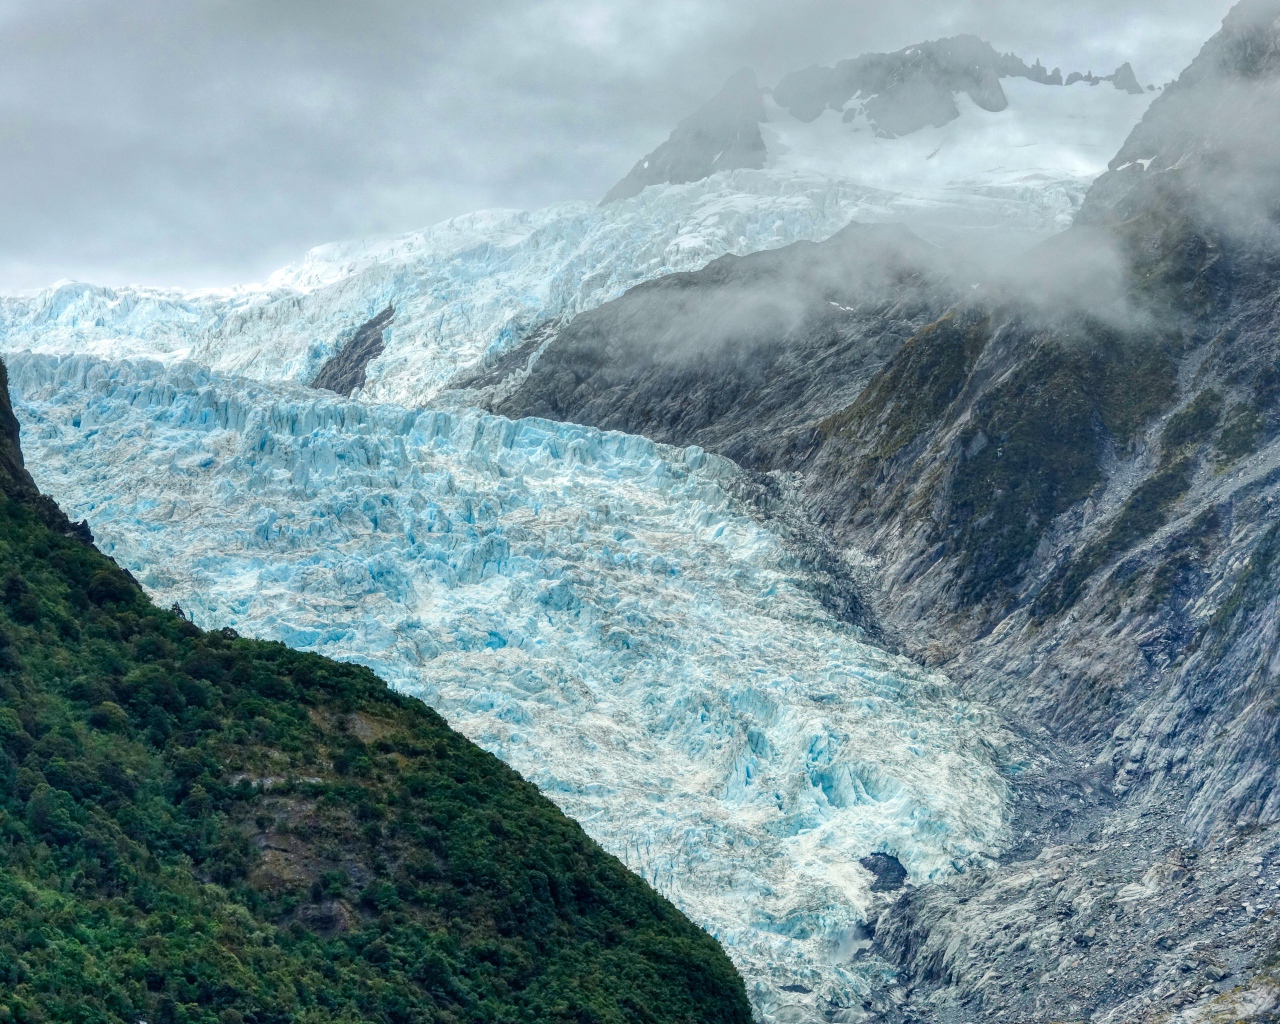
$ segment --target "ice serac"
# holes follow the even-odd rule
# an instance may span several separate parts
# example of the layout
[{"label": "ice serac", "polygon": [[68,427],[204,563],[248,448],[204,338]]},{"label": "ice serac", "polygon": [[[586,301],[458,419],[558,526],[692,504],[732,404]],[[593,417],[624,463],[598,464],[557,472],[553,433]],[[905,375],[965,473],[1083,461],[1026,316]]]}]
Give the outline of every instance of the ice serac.
[{"label": "ice serac", "polygon": [[765,165],[766,149],[758,125],[766,119],[759,85],[754,72],[744,68],[732,76],[720,92],[703,107],[680,123],[667,141],[637,163],[625,178],[613,187],[602,202],[606,204],[635,196],[650,185],[696,181],[723,170],[760,169]]},{"label": "ice serac", "polygon": [[886,865],[899,862],[915,886],[987,863],[1006,841],[1006,786],[1001,767],[1016,767],[1017,748],[983,709],[958,700],[945,679],[864,643],[857,630],[825,613],[789,547],[736,496],[744,474],[722,458],[574,425],[351,403],[304,388],[226,380],[195,367],[27,355],[11,360],[12,386],[38,482],[92,524],[101,544],[164,604],[176,602],[194,617],[371,667],[444,712],[452,724],[530,778],[608,848],[719,938],[743,972],[758,1008],[777,1020],[820,1020],[831,1006],[854,1008],[889,975],[887,965],[866,953],[866,919],[880,904]]},{"label": "ice serac", "polygon": [[1039,238],[1070,222],[1085,191],[1081,181],[991,183],[924,192],[868,186],[833,174],[800,170],[725,171],[698,182],[647,189],[636,197],[603,206],[574,202],[532,212],[494,211],[469,215],[397,239],[324,245],[260,285],[197,293],[65,283],[29,296],[0,298],[0,350],[195,361],[213,370],[268,381],[311,381],[365,324],[392,305],[396,319],[382,330],[383,353],[366,364],[363,398],[415,406],[438,400],[460,376],[471,376],[536,333],[617,297],[633,286],[672,273],[698,270],[719,256],[745,254],[828,237],[853,220],[872,222],[906,221],[921,233],[975,233],[985,245],[1008,231],[1020,239]]}]

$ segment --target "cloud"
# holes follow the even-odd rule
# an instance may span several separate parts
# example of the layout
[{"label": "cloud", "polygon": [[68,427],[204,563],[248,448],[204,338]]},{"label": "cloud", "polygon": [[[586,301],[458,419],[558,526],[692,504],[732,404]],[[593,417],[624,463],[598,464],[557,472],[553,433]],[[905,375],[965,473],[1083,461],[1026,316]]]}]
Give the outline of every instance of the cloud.
[{"label": "cloud", "polygon": [[320,241],[409,230],[470,209],[597,197],[738,67],[749,64],[768,82],[795,68],[960,31],[975,31],[1005,48],[1067,67],[1104,70],[1131,59],[1145,80],[1172,78],[1213,30],[1230,3],[1178,0],[1154,7],[1136,0],[915,0],[891,5],[869,0],[483,0],[275,0],[263,4],[233,0],[130,0],[0,0],[0,288],[33,287],[60,277],[197,285],[254,279]]}]

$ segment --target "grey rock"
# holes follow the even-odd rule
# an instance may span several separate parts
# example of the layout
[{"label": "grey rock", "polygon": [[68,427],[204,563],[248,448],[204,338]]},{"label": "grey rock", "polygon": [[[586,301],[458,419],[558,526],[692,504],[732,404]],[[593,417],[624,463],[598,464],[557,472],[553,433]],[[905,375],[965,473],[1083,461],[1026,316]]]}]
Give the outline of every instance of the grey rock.
[{"label": "grey rock", "polygon": [[758,126],[766,118],[761,93],[754,72],[744,69],[732,76],[719,93],[700,109],[681,122],[666,142],[638,162],[623,180],[612,188],[602,202],[606,204],[636,195],[652,184],[694,182],[722,170],[763,168],[766,157],[766,147]]},{"label": "grey rock", "polygon": [[861,865],[875,875],[875,881],[872,886],[871,892],[893,892],[901,889],[906,885],[907,871],[896,856],[883,853],[875,853],[860,860]]},{"label": "grey rock", "polygon": [[383,331],[391,324],[394,317],[394,307],[389,307],[360,327],[349,341],[330,359],[322,367],[310,384],[312,388],[328,390],[347,397],[365,384],[368,365],[384,351]]},{"label": "grey rock", "polygon": [[1110,78],[1116,88],[1134,95],[1142,95],[1144,90],[1138,81],[1132,65],[1128,61],[1118,68]]}]

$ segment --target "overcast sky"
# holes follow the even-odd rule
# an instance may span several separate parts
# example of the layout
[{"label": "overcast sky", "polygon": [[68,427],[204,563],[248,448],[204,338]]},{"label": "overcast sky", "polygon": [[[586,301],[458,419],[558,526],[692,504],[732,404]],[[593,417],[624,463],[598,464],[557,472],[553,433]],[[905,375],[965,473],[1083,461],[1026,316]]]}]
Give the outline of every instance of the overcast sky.
[{"label": "overcast sky", "polygon": [[978,33],[999,48],[1051,66],[1108,73],[1128,59],[1144,83],[1173,79],[1218,27],[1230,0],[690,0],[0,0],[0,290],[29,289],[66,277],[103,282],[202,286],[257,280],[319,242],[412,230],[455,214],[491,206],[532,207],[566,198],[597,198],[740,66],[753,67],[766,85],[797,68],[961,32]]}]

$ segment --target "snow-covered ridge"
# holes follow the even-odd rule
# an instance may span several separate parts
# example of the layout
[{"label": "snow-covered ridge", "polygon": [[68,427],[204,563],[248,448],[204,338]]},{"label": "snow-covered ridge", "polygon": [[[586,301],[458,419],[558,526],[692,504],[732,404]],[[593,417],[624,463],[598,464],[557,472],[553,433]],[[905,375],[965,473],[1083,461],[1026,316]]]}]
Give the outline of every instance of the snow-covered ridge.
[{"label": "snow-covered ridge", "polygon": [[533,212],[494,211],[462,217],[397,239],[322,246],[260,285],[191,294],[147,288],[107,288],[71,282],[30,296],[0,298],[0,351],[193,361],[213,370],[268,381],[307,381],[369,318],[394,305],[395,320],[384,336],[386,351],[369,366],[364,398],[418,407],[437,399],[455,377],[506,350],[537,325],[601,305],[639,283],[675,272],[696,270],[725,253],[741,254],[829,236],[852,220],[903,220],[926,236],[999,231],[1036,239],[1068,225],[1083,198],[1085,183],[1072,178],[896,191],[835,176],[785,170],[728,172],[693,184],[653,187],[631,199],[606,206],[573,202]]},{"label": "snow-covered ridge", "polygon": [[945,124],[925,127],[897,139],[879,135],[862,102],[853,98],[843,110],[827,109],[811,121],[802,122],[770,100],[766,104],[767,122],[761,127],[768,149],[770,167],[787,172],[821,173],[855,179],[868,186],[923,193],[947,187],[1042,185],[1054,181],[1091,181],[1103,172],[1152,102],[1155,93],[1132,94],[1104,85],[1055,86],[1017,78],[1003,81],[1009,107],[998,111],[985,110],[963,93],[954,99],[960,117]]},{"label": "snow-covered ridge", "polygon": [[871,879],[857,858],[882,849],[898,854],[918,884],[997,853],[1005,838],[1006,790],[995,760],[1007,738],[984,712],[959,700],[946,680],[869,646],[823,610],[784,543],[732,496],[737,467],[707,454],[572,425],[348,402],[296,386],[226,380],[192,364],[119,363],[29,355],[10,358],[10,380],[36,482],[75,518],[88,518],[101,546],[139,577],[158,602],[177,602],[197,619],[369,665],[398,687],[432,702],[457,727],[530,778],[605,845],[716,935],[740,965],[758,1007],[773,1019],[814,1020],[820,998],[855,1005],[886,966],[853,956]]}]

